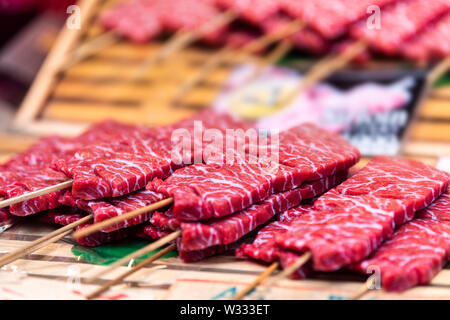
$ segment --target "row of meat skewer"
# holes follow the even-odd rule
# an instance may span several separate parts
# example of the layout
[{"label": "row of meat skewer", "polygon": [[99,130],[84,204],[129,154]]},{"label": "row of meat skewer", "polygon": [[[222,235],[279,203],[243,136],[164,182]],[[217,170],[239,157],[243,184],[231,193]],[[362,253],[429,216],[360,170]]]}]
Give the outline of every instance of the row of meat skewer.
[{"label": "row of meat skewer", "polygon": [[[427,1],[419,0],[343,0],[335,1],[313,0],[309,1],[299,0],[203,0],[199,1],[189,0],[133,0],[120,3],[101,15],[100,24],[105,28],[136,42],[146,42],[162,34],[182,32],[195,33],[203,42],[239,48],[261,35],[298,20],[304,24],[293,31],[289,38],[295,46],[313,53],[339,52],[352,43],[360,41],[366,44],[365,48],[369,51],[390,56],[398,56],[421,61],[431,61],[447,57],[450,53],[448,38],[450,30],[450,2],[446,0]],[[378,14],[376,8],[380,10],[379,15],[370,20],[372,14]],[[232,18],[223,20],[223,16],[231,14]],[[216,24],[210,22],[220,21]]]},{"label": "row of meat skewer", "polygon": [[[196,72],[190,76],[172,97],[172,103],[177,104],[191,90],[204,81],[213,70],[225,61],[239,61],[243,54],[267,53],[256,73],[265,65],[277,61],[294,47],[318,55],[327,56],[311,67],[296,90],[285,99],[288,103],[302,90],[317,83],[353,61],[361,64],[370,61],[373,55],[404,58],[420,64],[430,64],[446,59],[450,56],[450,0],[429,1],[421,0],[342,0],[330,2],[323,0],[278,0],[274,1],[256,0],[131,0],[121,2],[100,15],[99,22],[114,40],[104,37],[104,44],[109,45],[123,37],[139,44],[167,34],[174,34],[158,51],[145,59],[135,71],[129,80],[140,79],[148,69],[167,59],[180,50],[195,42],[200,42],[223,48],[208,58]],[[102,48],[101,41],[93,40],[93,50],[79,50],[91,53]],[[69,58],[69,67],[81,59],[75,54]],[[274,50],[268,51],[277,41]]]},{"label": "row of meat skewer", "polygon": [[[261,149],[264,140],[260,137],[258,145],[237,135],[237,143],[245,146],[243,154],[227,147],[224,141],[213,146],[202,141],[202,136],[210,128],[228,137],[227,129],[244,130],[252,129],[252,125],[216,111],[205,111],[185,120],[162,128],[148,128],[107,121],[93,126],[76,138],[47,137],[0,167],[0,196],[9,199],[70,180],[71,187],[46,194],[0,209],[5,222],[13,217],[37,215],[44,221],[66,225],[92,215],[92,220],[82,223],[74,235],[82,245],[93,246],[137,235],[157,241],[150,249],[165,239],[174,240],[181,259],[186,262],[193,262],[223,252],[236,245],[242,237],[271,221],[259,231],[253,243],[241,245],[236,252],[237,256],[280,265],[287,271],[307,252],[307,263],[293,270],[291,276],[304,278],[315,272],[330,272],[345,268],[365,273],[373,264],[380,268],[383,287],[388,290],[401,291],[418,284],[428,283],[447,261],[450,253],[448,174],[416,161],[381,156],[374,159],[363,169],[347,178],[349,170],[360,158],[359,152],[342,138],[307,123],[280,133],[277,163],[268,162]],[[191,134],[189,140],[172,140],[176,128]],[[233,155],[234,162],[224,162],[223,149]],[[203,128],[200,136],[196,130],[196,121],[201,121]],[[138,213],[131,218],[123,218],[133,211]]]}]

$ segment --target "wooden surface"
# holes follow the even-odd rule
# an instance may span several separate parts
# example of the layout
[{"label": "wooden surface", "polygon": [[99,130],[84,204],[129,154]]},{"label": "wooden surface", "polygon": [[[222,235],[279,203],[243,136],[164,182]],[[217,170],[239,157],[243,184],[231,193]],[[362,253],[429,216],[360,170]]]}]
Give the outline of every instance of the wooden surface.
[{"label": "wooden surface", "polygon": [[[184,264],[177,257],[161,260],[139,271],[127,279],[126,283],[117,286],[101,296],[100,299],[226,299],[231,297],[242,289],[264,270],[263,265],[239,259],[228,254],[215,257],[196,263]],[[39,297],[41,299],[80,299],[99,285],[123,272],[125,267],[104,276],[98,281],[88,285],[82,281],[103,267],[80,261],[71,251],[72,238],[66,239],[39,250],[34,253],[7,266],[6,270],[0,271],[0,299],[30,299]],[[344,299],[356,291],[363,283],[364,277],[346,272],[337,274],[323,274],[314,279],[293,281],[284,280],[267,293],[266,299]],[[445,268],[428,286],[414,288],[401,294],[386,293],[380,290],[371,291],[363,298],[368,299],[450,299],[450,269]],[[47,226],[34,224],[17,226],[0,235],[0,245],[2,253],[15,249],[53,229]]]}]

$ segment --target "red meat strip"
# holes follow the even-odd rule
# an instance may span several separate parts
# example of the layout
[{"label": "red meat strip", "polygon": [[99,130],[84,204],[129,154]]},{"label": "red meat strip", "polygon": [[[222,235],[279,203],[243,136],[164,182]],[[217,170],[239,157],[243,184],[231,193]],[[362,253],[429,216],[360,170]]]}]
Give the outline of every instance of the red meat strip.
[{"label": "red meat strip", "polygon": [[177,166],[172,158],[170,142],[153,139],[144,133],[124,140],[94,145],[79,149],[71,159],[60,159],[54,162],[54,168],[63,173],[74,180],[72,192],[75,197],[87,200],[121,196],[141,189],[155,177],[164,178],[168,177]]},{"label": "red meat strip", "polygon": [[442,268],[448,260],[450,251],[450,224],[432,220],[417,219],[407,224],[401,226],[391,239],[386,241],[376,253],[356,266],[356,269],[362,273],[366,273],[369,266],[374,266],[379,267],[383,288],[389,291],[403,291],[416,285],[429,283],[432,279]]},{"label": "red meat strip", "polygon": [[[139,209],[164,199],[164,195],[146,190],[141,190],[131,194],[117,198],[102,200],[93,200],[89,201],[75,198],[71,192],[66,192],[60,200],[60,203],[68,206],[77,207],[82,210],[94,214],[94,222],[96,223],[119,216],[137,209]],[[151,212],[149,212],[110,226],[102,230],[104,232],[111,232],[120,229],[140,224],[149,220],[151,216]]]},{"label": "red meat strip", "polygon": [[164,30],[157,6],[155,5],[155,1],[134,0],[120,3],[116,6],[100,17],[100,24],[107,29],[113,29],[118,34],[140,43],[148,41]]},{"label": "red meat strip", "polygon": [[441,197],[435,202],[426,208],[417,213],[416,218],[441,221],[450,222],[450,190],[447,190],[447,192],[441,195]]},{"label": "red meat strip", "polygon": [[283,212],[300,204],[302,200],[309,199],[321,194],[345,179],[347,173],[342,173],[338,175],[326,178],[310,183],[306,183],[299,188],[270,196],[267,200],[252,206],[242,211],[227,217],[216,219],[203,223],[181,223],[183,249],[189,251],[200,250],[217,245],[230,244],[238,240],[248,233],[254,230],[259,226],[265,223],[278,213]]},{"label": "red meat strip", "polygon": [[[67,207],[60,207],[60,208],[44,212],[40,215],[40,219],[45,222],[64,226],[77,221],[86,216],[86,213],[78,209]],[[77,241],[80,245],[92,247],[97,246],[104,244],[121,240],[134,235],[136,230],[132,228],[128,228],[124,229],[121,229],[110,233],[98,232],[78,239]],[[93,223],[86,223],[77,227],[77,230],[81,229],[88,226]]]},{"label": "red meat strip", "polygon": [[446,190],[450,175],[418,161],[384,156],[380,156],[372,160],[369,165],[364,168],[351,178],[336,188],[339,193],[346,195],[371,195],[382,198],[407,199],[414,200],[414,210],[420,210],[426,207],[434,201]]},{"label": "red meat strip", "polygon": [[351,32],[354,37],[365,40],[370,46],[387,54],[396,54],[405,41],[422,31],[429,24],[438,19],[450,10],[450,0],[425,1],[419,0],[403,0],[381,11],[381,29],[372,29],[367,27],[366,21],[362,21],[352,28]]},{"label": "red meat strip", "polygon": [[402,291],[417,285],[425,284],[429,283],[432,279],[443,267],[450,257],[450,191],[448,190],[438,200],[428,207],[417,214],[417,218],[399,228],[390,239],[385,242],[378,250],[367,259],[355,265],[352,268],[362,273],[366,273],[369,267],[377,267],[380,272],[382,284],[383,288],[389,291]]},{"label": "red meat strip", "polygon": [[405,43],[402,47],[402,51],[405,56],[411,59],[421,61],[427,61],[444,58],[450,55],[450,41],[443,41],[443,39],[450,39],[450,14],[447,14],[437,22],[428,26],[426,30],[421,33],[416,37]]},{"label": "red meat strip", "polygon": [[194,251],[188,251],[184,250],[182,242],[179,237],[179,239],[177,239],[177,249],[181,260],[187,263],[200,261],[212,256],[223,253],[229,249],[229,246],[225,245],[219,245],[200,250]]},{"label": "red meat strip", "polygon": [[143,238],[149,238],[153,240],[156,240],[164,237],[170,234],[171,232],[163,230],[160,229],[152,225],[147,225],[140,229],[138,231],[137,236]]},{"label": "red meat strip", "polygon": [[385,157],[378,157],[371,161],[367,167],[339,186],[318,199],[315,204],[316,212],[309,214],[303,214],[294,220],[286,224],[287,233],[276,235],[277,244],[284,248],[298,252],[310,251],[313,256],[314,269],[324,271],[332,271],[365,258],[379,246],[381,242],[391,237],[399,223],[405,223],[413,217],[413,212],[436,200],[447,188],[450,179],[447,174],[438,170],[424,165],[416,161],[397,159]]},{"label": "red meat strip", "polygon": [[368,7],[375,4],[381,8],[398,0],[346,0],[334,1],[314,0],[302,1],[282,0],[280,4],[282,9],[293,17],[301,19],[309,26],[318,32],[327,39],[334,39],[345,34],[352,23],[364,18]]},{"label": "red meat strip", "polygon": [[288,130],[281,132],[279,136],[280,141],[279,152],[279,162],[284,165],[294,168],[301,168],[304,176],[304,181],[311,181],[330,176],[336,173],[345,171],[359,161],[360,155],[359,151],[338,135],[330,133],[312,124],[306,123]]},{"label": "red meat strip", "polygon": [[[178,170],[166,180],[155,179],[147,188],[153,191],[162,193],[168,197],[175,197],[173,213],[176,218],[182,221],[195,221],[221,217],[237,212],[257,202],[264,200],[273,193],[289,190],[299,186],[305,181],[314,181],[346,170],[359,160],[359,152],[341,137],[329,133],[310,124],[306,124],[280,133],[279,159],[280,165],[270,166],[263,162],[247,161],[234,164],[197,164]],[[258,152],[253,146],[249,146],[250,150]]]}]

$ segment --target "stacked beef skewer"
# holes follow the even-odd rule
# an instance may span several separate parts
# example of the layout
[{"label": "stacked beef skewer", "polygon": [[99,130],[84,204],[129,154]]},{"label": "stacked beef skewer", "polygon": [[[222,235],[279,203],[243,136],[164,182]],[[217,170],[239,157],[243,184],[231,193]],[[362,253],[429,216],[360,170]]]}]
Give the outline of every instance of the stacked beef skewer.
[{"label": "stacked beef skewer", "polygon": [[[208,21],[212,21],[224,12],[234,12],[236,17],[230,24],[221,26],[202,36],[204,42],[230,46],[239,48],[253,39],[295,20],[304,22],[304,28],[290,36],[290,41],[299,48],[314,53],[324,54],[330,52],[338,53],[355,41],[363,41],[369,50],[360,57],[366,59],[370,56],[368,52],[422,61],[434,61],[448,57],[450,53],[446,35],[449,31],[448,18],[450,11],[450,1],[440,0],[431,2],[419,0],[386,0],[366,1],[344,0],[335,1],[330,5],[328,1],[318,0],[307,1],[299,0],[294,1],[284,0],[271,1],[251,0],[210,0],[196,1],[186,0],[180,1],[132,0],[113,8],[102,16],[100,23],[106,28],[137,42],[148,41],[164,31],[169,32],[195,32]],[[380,10],[379,16],[369,19],[375,12],[375,7]],[[140,26],[147,26],[151,21],[151,25],[147,29]],[[179,16],[173,12],[182,12]]]},{"label": "stacked beef skewer", "polygon": [[[445,223],[441,223],[441,227],[428,230],[428,224],[438,224],[436,216],[432,214],[435,210],[448,211],[447,189],[449,184],[449,175],[412,160],[396,159],[385,157],[378,157],[373,160],[363,169],[337,187],[317,199],[313,205],[299,207],[286,212],[279,216],[278,220],[261,230],[253,244],[246,244],[237,250],[238,256],[251,258],[268,262],[279,261],[285,267],[292,263],[302,252],[310,251],[312,256],[311,263],[296,271],[292,276],[305,277],[313,271],[331,272],[346,267],[366,273],[369,267],[381,267],[381,281],[386,290],[400,291],[415,285],[428,283],[448,259],[448,228]],[[435,233],[426,241],[406,239],[415,229],[416,237],[420,236],[418,224],[422,226],[422,231]],[[410,248],[420,248],[420,243],[425,245],[438,242],[438,245],[414,252],[402,247],[409,241]],[[427,216],[434,216],[434,222],[423,221],[424,212],[430,212]],[[418,219],[414,219],[416,211]],[[401,267],[396,266],[401,261]],[[430,207],[423,210],[432,203]]]}]

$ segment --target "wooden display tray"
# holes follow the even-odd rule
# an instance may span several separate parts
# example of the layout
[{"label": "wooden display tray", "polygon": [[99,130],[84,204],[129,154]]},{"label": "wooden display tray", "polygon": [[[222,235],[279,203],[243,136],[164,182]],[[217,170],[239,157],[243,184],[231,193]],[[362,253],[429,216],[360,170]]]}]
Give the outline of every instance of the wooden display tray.
[{"label": "wooden display tray", "polygon": [[[112,300],[125,299],[228,299],[241,290],[254,279],[265,269],[264,265],[236,258],[230,253],[214,257],[195,263],[184,264],[177,258],[160,260],[130,276],[126,282],[114,287],[99,298]],[[71,251],[73,239],[66,238],[61,241],[45,247],[22,259],[16,261],[5,271],[0,272],[1,284],[0,299],[83,299],[83,295],[91,292],[106,280],[113,278],[125,270],[124,266],[104,276],[92,284],[82,283],[89,275],[105,267],[91,264],[79,260]],[[267,293],[266,299],[324,299],[335,300],[348,298],[363,285],[365,277],[348,272],[343,273],[321,274],[314,279],[302,280],[283,280]],[[362,298],[367,299],[450,299],[450,270],[449,265],[435,277],[430,285],[417,287],[402,293],[388,293],[381,290],[371,291]],[[0,245],[3,251],[16,249],[51,231],[52,227],[34,224],[16,226],[0,235]],[[10,272],[13,267],[15,272]]]}]

